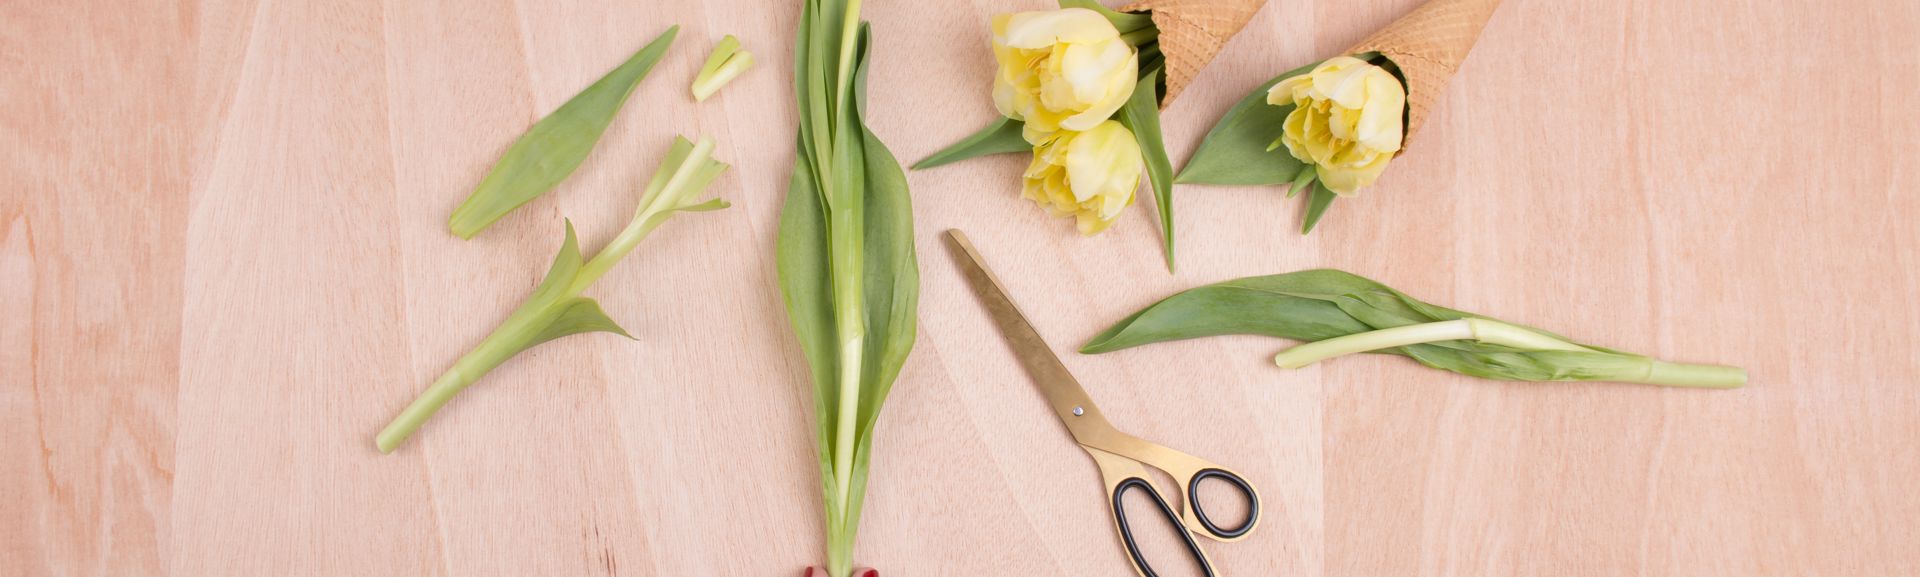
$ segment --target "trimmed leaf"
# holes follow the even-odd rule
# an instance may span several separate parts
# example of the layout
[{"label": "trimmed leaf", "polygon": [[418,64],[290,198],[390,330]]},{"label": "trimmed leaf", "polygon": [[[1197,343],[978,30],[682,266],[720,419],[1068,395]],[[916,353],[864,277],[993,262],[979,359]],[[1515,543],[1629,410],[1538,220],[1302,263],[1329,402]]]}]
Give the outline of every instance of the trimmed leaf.
[{"label": "trimmed leaf", "polygon": [[449,219],[449,229],[457,236],[470,239],[509,212],[548,191],[569,176],[587,157],[632,91],[668,49],[679,27],[673,26],[616,68],[538,122],[508,148],[489,173]]},{"label": "trimmed leaf", "polygon": [[616,334],[631,339],[635,339],[603,312],[595,300],[584,297],[574,297],[559,305],[559,312],[552,321],[531,338],[524,348],[529,348],[554,339],[570,335],[591,332],[607,332]]},{"label": "trimmed leaf", "polygon": [[1031,152],[1032,146],[1022,137],[1023,122],[1001,117],[993,123],[972,135],[936,153],[925,158],[911,167],[916,170],[931,168],[959,161],[986,155],[1017,152]]},{"label": "trimmed leaf", "polygon": [[1293,109],[1292,105],[1276,106],[1266,103],[1267,91],[1284,79],[1311,71],[1315,63],[1285,73],[1260,86],[1234,105],[1208,133],[1176,178],[1177,183],[1220,185],[1271,185],[1291,182],[1305,164],[1296,159],[1283,148],[1269,151],[1267,147],[1281,131],[1286,117]]},{"label": "trimmed leaf", "polygon": [[1165,261],[1170,272],[1175,269],[1173,194],[1173,172],[1166,151],[1161,129],[1156,88],[1161,70],[1156,69],[1150,71],[1139,80],[1133,94],[1119,111],[1118,118],[1134,135],[1145,158],[1146,170],[1156,202],[1156,216],[1160,223]]},{"label": "trimmed leaf", "polygon": [[565,234],[563,244],[543,279],[529,298],[514,314],[510,321],[536,308],[535,304],[552,302],[559,299],[569,287],[584,262],[579,250],[575,230],[569,219],[563,219]]}]

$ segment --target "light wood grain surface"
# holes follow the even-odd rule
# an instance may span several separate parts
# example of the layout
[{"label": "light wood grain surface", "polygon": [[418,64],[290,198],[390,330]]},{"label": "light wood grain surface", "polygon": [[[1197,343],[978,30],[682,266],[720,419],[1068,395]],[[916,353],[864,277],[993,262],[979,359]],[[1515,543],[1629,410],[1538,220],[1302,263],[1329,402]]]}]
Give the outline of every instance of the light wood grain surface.
[{"label": "light wood grain surface", "polygon": [[[794,147],[789,45],[799,2],[255,1],[11,2],[0,13],[0,575],[792,575],[823,558],[810,383],[784,314],[770,256]],[[1338,266],[1430,300],[1672,359],[1745,365],[1754,379],[1740,391],[1695,391],[1606,384],[1510,384],[1451,377],[1396,358],[1353,358],[1289,373],[1268,363],[1280,340],[1223,337],[1065,359],[1121,429],[1240,469],[1264,491],[1267,517],[1249,541],[1207,547],[1225,575],[1920,575],[1920,162],[1920,6],[1909,0],[1507,1],[1413,148],[1362,198],[1337,204],[1312,237],[1296,235],[1301,205],[1270,188],[1179,188],[1180,272],[1162,269],[1149,203],[1140,203],[1107,235],[1085,240],[1016,195],[1021,158],[1001,157],[911,174],[923,282],[920,341],[881,419],[858,559],[894,575],[1128,575],[1091,466],[1049,414],[957,274],[938,232],[965,228],[1057,348],[1066,352],[1123,315],[1181,288],[1239,276]],[[672,134],[712,134],[732,169],[714,188],[734,209],[676,218],[589,292],[639,338],[573,337],[520,356],[462,395],[393,456],[377,454],[371,436],[451,361],[500,321],[540,277],[570,217],[591,249],[618,230]],[[991,120],[988,15],[1047,6],[1043,0],[948,2],[872,0],[871,127],[905,159],[918,159]],[[468,243],[446,233],[445,217],[523,129],[674,22],[681,37],[573,178]],[[1176,164],[1231,102],[1274,74],[1336,51],[1410,9],[1418,0],[1275,0],[1168,111],[1164,120]],[[685,92],[712,41],[737,33],[762,64],[703,105]]]}]

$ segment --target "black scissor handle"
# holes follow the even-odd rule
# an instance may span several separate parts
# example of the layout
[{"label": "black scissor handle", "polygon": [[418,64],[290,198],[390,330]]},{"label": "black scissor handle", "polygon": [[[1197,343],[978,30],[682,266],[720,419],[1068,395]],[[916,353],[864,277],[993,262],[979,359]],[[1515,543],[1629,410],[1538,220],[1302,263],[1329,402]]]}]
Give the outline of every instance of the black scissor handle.
[{"label": "black scissor handle", "polygon": [[1164,518],[1177,530],[1196,563],[1206,576],[1215,577],[1215,572],[1193,536],[1167,502],[1149,482],[1139,477],[1130,477],[1120,482],[1116,487],[1112,496],[1112,508],[1125,548],[1135,565],[1145,577],[1158,577],[1141,553],[1133,534],[1123,503],[1124,496],[1130,489],[1141,489],[1149,494]]},{"label": "black scissor handle", "polygon": [[[1221,539],[1235,539],[1245,535],[1256,525],[1260,512],[1259,499],[1251,484],[1236,474],[1222,469],[1210,468],[1196,473],[1187,484],[1187,502],[1198,522],[1211,534]],[[1241,524],[1234,528],[1224,529],[1215,524],[1209,517],[1199,498],[1199,487],[1202,481],[1210,478],[1216,478],[1226,481],[1243,494],[1248,504],[1247,516]]]}]

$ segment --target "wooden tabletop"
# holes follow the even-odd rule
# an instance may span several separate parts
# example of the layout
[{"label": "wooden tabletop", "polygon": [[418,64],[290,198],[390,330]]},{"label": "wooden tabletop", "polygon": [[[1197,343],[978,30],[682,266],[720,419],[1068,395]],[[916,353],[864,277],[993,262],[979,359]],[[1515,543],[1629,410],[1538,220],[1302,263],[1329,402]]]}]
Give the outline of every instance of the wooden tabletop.
[{"label": "wooden tabletop", "polygon": [[[0,9],[0,556],[0,575],[790,575],[824,558],[811,386],[775,284],[772,249],[795,146],[789,48],[800,2],[214,1],[10,2]],[[1178,188],[1179,273],[1163,269],[1150,202],[1138,202],[1109,233],[1088,240],[1017,196],[1018,154],[910,173],[922,280],[920,339],[880,419],[858,559],[891,575],[1128,575],[1092,466],[1046,409],[962,281],[938,233],[964,228],[1119,428],[1243,471],[1267,498],[1262,526],[1247,542],[1204,544],[1225,575],[1916,575],[1920,566],[1920,162],[1920,6],[1908,0],[1613,2],[1510,0],[1494,18],[1421,136],[1375,187],[1336,205],[1312,236],[1296,234],[1303,205],[1271,188]],[[1373,277],[1424,299],[1669,359],[1744,365],[1753,377],[1744,390],[1700,391],[1611,384],[1515,384],[1456,377],[1391,357],[1350,358],[1289,372],[1269,363],[1283,340],[1215,337],[1089,357],[1067,352],[1138,307],[1198,283],[1331,266]],[[675,134],[715,136],[731,169],[713,188],[733,209],[674,218],[588,293],[638,338],[575,336],[524,353],[466,391],[392,456],[374,451],[373,433],[504,317],[539,279],[571,218],[592,250],[627,222],[640,188]],[[991,121],[988,16],[1047,1],[872,2],[871,126],[903,159],[917,159]],[[672,23],[681,37],[573,178],[469,242],[448,235],[445,219],[515,136]],[[1411,9],[1419,0],[1272,1],[1163,118],[1176,165],[1230,103],[1276,73],[1331,54]],[[696,105],[686,88],[714,40],[736,33],[761,63],[713,99]]]}]

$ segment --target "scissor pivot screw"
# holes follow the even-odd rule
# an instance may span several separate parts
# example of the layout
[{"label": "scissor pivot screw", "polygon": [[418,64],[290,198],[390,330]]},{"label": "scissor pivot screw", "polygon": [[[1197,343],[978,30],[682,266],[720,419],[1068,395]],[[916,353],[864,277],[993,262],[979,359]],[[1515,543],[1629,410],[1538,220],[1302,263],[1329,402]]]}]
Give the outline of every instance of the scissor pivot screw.
[{"label": "scissor pivot screw", "polygon": [[1076,416],[1081,416],[1084,414],[1084,410],[1081,406],[1076,406],[1071,412]]}]

